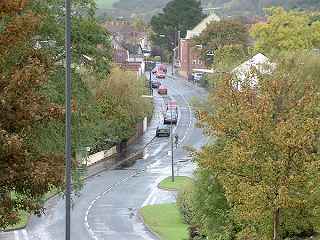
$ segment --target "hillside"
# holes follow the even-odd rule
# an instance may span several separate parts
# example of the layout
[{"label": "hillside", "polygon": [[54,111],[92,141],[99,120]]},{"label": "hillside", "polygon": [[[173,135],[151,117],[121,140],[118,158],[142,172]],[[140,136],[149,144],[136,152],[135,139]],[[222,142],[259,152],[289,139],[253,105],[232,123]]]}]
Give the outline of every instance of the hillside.
[{"label": "hillside", "polygon": [[[262,9],[268,7],[272,5],[277,6],[282,6],[288,9],[320,9],[320,0],[202,0],[203,8],[219,8],[215,11],[223,15],[251,15],[262,14]],[[106,15],[114,17],[131,17],[135,15],[139,15],[148,20],[155,14],[161,11],[161,9],[171,0],[101,0],[97,0],[97,4],[100,14]]]}]

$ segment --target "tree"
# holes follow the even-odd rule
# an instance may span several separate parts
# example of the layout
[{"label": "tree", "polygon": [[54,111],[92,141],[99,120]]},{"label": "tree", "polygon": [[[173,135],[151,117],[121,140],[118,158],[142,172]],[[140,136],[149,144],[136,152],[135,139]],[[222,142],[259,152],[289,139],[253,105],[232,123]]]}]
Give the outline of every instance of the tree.
[{"label": "tree", "polygon": [[136,74],[128,71],[123,71],[118,68],[114,68],[110,74],[109,78],[101,82],[97,95],[97,100],[100,106],[100,110],[103,114],[110,127],[109,132],[110,137],[119,141],[124,140],[128,140],[134,133],[136,124],[144,118],[147,114],[151,112],[152,107],[151,102],[141,96],[145,94],[147,90],[145,87],[145,78],[137,78]]},{"label": "tree", "polygon": [[50,102],[45,97],[38,94],[39,88],[47,81],[48,73],[51,69],[52,61],[43,51],[34,49],[32,39],[36,36],[41,23],[41,17],[28,9],[27,1],[4,1],[1,5],[1,18],[10,16],[7,20],[0,35],[0,54],[1,58],[0,77],[0,109],[1,113],[0,120],[0,214],[0,229],[19,221],[18,212],[22,210],[39,213],[41,196],[49,190],[51,186],[60,186],[63,181],[63,154],[50,153],[46,154],[37,151],[32,143],[28,142],[26,137],[35,123],[49,121],[55,119],[63,119],[63,110],[60,106]]},{"label": "tree", "polygon": [[[198,24],[202,19],[203,17],[200,1],[194,0],[173,0],[167,4],[163,10],[163,13],[153,16],[151,20],[151,25],[154,32],[155,33],[152,37],[154,44],[165,48],[169,50],[173,47],[171,43],[175,41],[175,37],[178,31],[182,32],[181,33],[181,37],[185,37],[187,30],[190,30]],[[165,35],[165,37],[161,37],[160,35]]]},{"label": "tree", "polygon": [[[212,111],[199,113],[200,122],[209,135],[215,136],[216,142],[204,148],[200,154],[199,159],[200,168],[209,169],[223,187],[235,221],[243,226],[243,230],[237,234],[240,239],[272,239],[277,240],[292,234],[301,233],[305,230],[314,231],[319,223],[319,204],[316,200],[319,196],[319,183],[320,157],[319,138],[320,130],[319,110],[320,97],[319,72],[320,66],[317,57],[296,55],[289,57],[285,57],[277,63],[277,69],[272,75],[260,76],[255,90],[247,81],[242,82],[241,92],[234,88],[234,80],[230,75],[218,84],[213,94],[210,98]],[[292,226],[300,226],[292,232]]]},{"label": "tree", "polygon": [[257,23],[251,28],[250,32],[255,41],[255,49],[264,53],[276,53],[282,51],[311,50],[309,49],[320,48],[320,43],[319,39],[320,35],[320,21],[314,21],[313,15],[305,12],[291,11],[286,11],[281,8],[272,8],[268,10],[269,15],[267,23]]},{"label": "tree", "polygon": [[[64,186],[64,106],[64,81],[65,71],[63,60],[65,55],[64,46],[64,19],[63,0],[35,1],[22,0],[18,1],[8,1],[0,2],[1,29],[0,34],[0,112],[0,217],[0,229],[4,228],[15,223],[19,220],[19,212],[22,210],[31,213],[42,213],[42,196],[53,187],[60,188]],[[110,38],[93,18],[94,0],[83,1],[77,0],[72,3],[78,15],[72,17],[80,21],[73,21],[73,66],[86,66],[93,77],[105,79],[109,71],[111,55],[110,50]],[[87,85],[81,79],[77,68],[73,68],[73,113],[81,111],[81,121],[92,131],[97,129],[96,124],[105,131],[106,121],[102,122],[99,115],[94,111],[97,105]],[[88,145],[93,143],[95,135],[101,135],[101,128],[99,133],[90,132],[91,138],[87,137]],[[78,133],[76,123],[78,115],[73,114],[73,131]],[[87,55],[92,58],[93,62],[84,62],[81,56]],[[73,147],[79,141],[73,133]],[[77,185],[77,179],[74,178],[73,186]],[[85,103],[85,107],[79,107],[79,103]],[[77,170],[76,162],[73,170]]]},{"label": "tree", "polygon": [[238,46],[236,45],[244,46],[243,48],[248,45],[249,34],[244,24],[239,21],[235,20],[223,20],[221,21],[214,21],[209,24],[205,30],[201,33],[199,37],[197,37],[193,40],[195,45],[202,45],[202,54],[204,59],[208,62],[212,61],[212,58],[208,59],[206,54],[210,51],[214,54],[217,50],[225,47],[226,46]]},{"label": "tree", "polygon": [[219,70],[220,71],[230,71],[240,64],[245,61],[248,56],[249,55],[248,50],[245,46],[238,44],[234,44],[236,45],[226,45],[220,48],[219,48],[215,51],[214,64],[215,69]]}]

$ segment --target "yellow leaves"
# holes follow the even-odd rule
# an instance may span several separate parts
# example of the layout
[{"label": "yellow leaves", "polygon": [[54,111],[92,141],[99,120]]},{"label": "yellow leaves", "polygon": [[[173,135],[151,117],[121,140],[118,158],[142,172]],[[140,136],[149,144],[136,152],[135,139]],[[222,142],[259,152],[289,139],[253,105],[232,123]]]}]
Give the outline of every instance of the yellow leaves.
[{"label": "yellow leaves", "polygon": [[275,50],[279,51],[290,50],[307,49],[311,49],[316,46],[314,45],[315,37],[314,32],[320,32],[320,29],[316,28],[312,29],[309,25],[310,21],[310,14],[304,12],[290,11],[288,12],[281,8],[275,8],[270,11],[270,15],[267,23],[260,23],[253,26],[250,31],[252,36],[256,39],[256,45],[255,47],[258,51],[271,52]]}]

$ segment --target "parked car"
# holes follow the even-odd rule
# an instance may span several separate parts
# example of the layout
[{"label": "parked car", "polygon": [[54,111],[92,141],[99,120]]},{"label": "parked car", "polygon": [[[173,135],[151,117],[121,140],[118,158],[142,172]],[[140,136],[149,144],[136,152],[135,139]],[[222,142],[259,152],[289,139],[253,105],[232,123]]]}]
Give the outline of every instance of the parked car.
[{"label": "parked car", "polygon": [[161,124],[163,125],[158,126],[156,130],[156,137],[160,137],[164,136],[165,137],[169,137],[170,135],[170,127],[167,125]]},{"label": "parked car", "polygon": [[166,75],[164,72],[158,70],[156,74],[156,78],[160,78],[163,79],[167,76]]},{"label": "parked car", "polygon": [[203,76],[203,73],[197,72],[196,72],[192,74],[194,82],[195,81],[200,81]]},{"label": "parked car", "polygon": [[152,73],[155,74],[157,73],[157,68],[156,67],[152,69]]},{"label": "parked car", "polygon": [[161,85],[162,86],[159,86],[158,90],[158,94],[163,95],[167,95],[167,88],[165,86]]},{"label": "parked car", "polygon": [[178,116],[176,112],[174,111],[170,111],[172,110],[168,111],[165,113],[164,120],[164,124],[177,124]]},{"label": "parked car", "polygon": [[152,88],[159,88],[161,85],[160,81],[153,81],[155,80],[151,81],[151,84]]}]

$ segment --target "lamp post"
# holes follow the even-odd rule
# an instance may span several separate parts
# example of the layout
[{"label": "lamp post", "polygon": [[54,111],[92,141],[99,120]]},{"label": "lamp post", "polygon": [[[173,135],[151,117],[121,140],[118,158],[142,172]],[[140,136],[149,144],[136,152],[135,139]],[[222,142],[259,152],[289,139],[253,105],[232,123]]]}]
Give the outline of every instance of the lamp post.
[{"label": "lamp post", "polygon": [[172,182],[174,182],[174,163],[173,148],[173,131],[172,120],[173,122],[172,113],[172,107],[170,108],[171,110],[170,109],[171,115],[171,119],[170,130],[171,134],[170,132],[171,140],[171,168],[172,178]]},{"label": "lamp post", "polygon": [[150,68],[149,77],[149,83],[150,91],[150,95],[153,95],[152,83],[151,79],[152,81],[151,77],[152,79],[152,71]]},{"label": "lamp post", "polygon": [[[172,43],[172,63],[171,61],[172,67],[172,75],[174,75],[174,62],[175,54],[176,38],[176,31],[172,32],[174,33],[174,41],[170,43]],[[159,34],[159,37],[163,37],[161,38],[168,37],[164,34]],[[170,40],[169,37],[168,40]]]},{"label": "lamp post", "polygon": [[71,236],[71,192],[72,190],[71,185],[72,181],[71,176],[72,178],[71,169],[71,159],[72,155],[71,148],[71,119],[72,115],[71,108],[71,81],[72,83],[71,74],[71,62],[72,58],[71,53],[72,53],[71,46],[71,0],[65,0],[65,5],[66,13],[65,20],[66,18],[65,29],[65,37],[66,59],[66,70],[65,93],[66,101],[65,105],[66,109],[65,124],[65,147],[66,173],[66,189],[65,193],[66,197],[65,200],[66,220],[65,239],[70,240]]}]

